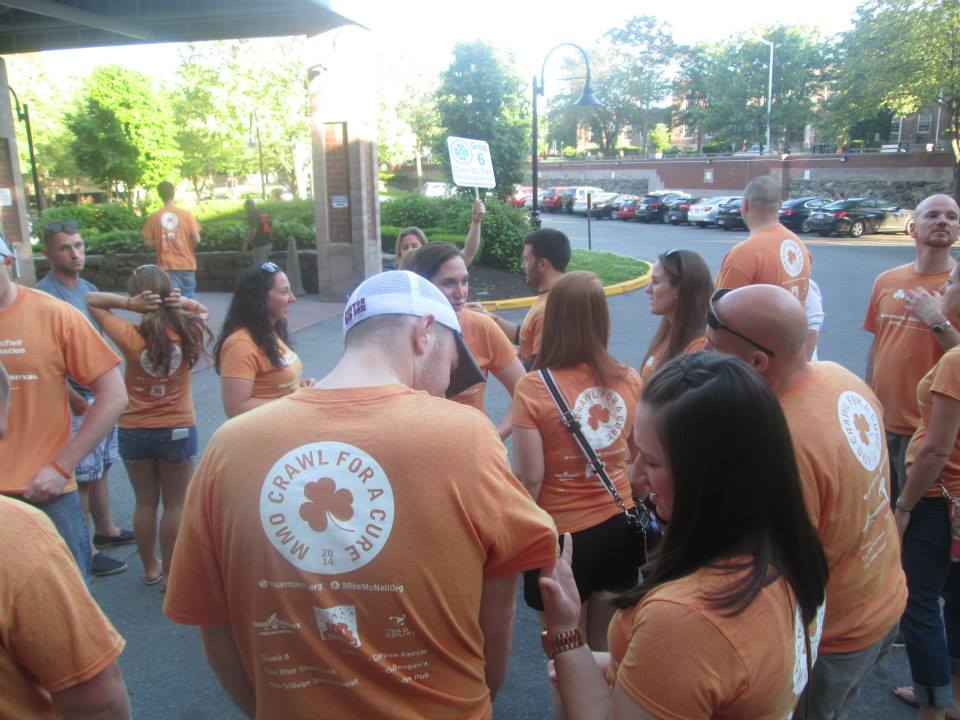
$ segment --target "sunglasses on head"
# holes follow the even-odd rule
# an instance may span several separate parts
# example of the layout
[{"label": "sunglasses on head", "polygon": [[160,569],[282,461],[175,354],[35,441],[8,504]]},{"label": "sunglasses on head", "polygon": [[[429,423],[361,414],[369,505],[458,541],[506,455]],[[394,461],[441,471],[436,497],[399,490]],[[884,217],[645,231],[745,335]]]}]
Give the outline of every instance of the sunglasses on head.
[{"label": "sunglasses on head", "polygon": [[682,261],[682,257],[679,249],[674,248],[674,249],[669,250],[661,255],[662,258],[670,258],[676,261],[676,273],[670,273],[671,275],[675,274],[677,278],[681,277],[683,272]]},{"label": "sunglasses on head", "polygon": [[69,234],[75,234],[79,231],[78,223],[73,220],[68,220],[49,223],[45,228],[45,233],[51,235],[62,232]]},{"label": "sunglasses on head", "polygon": [[775,352],[745,335],[735,330],[719,319],[715,309],[715,303],[721,298],[732,290],[732,288],[722,288],[715,291],[711,298],[708,306],[707,319],[707,325],[714,330],[724,330],[757,348],[771,358],[775,357]]},{"label": "sunglasses on head", "polygon": [[135,269],[132,274],[136,275],[143,270],[150,268],[155,268],[159,267],[155,264],[143,264]]},{"label": "sunglasses on head", "polygon": [[279,271],[279,266],[272,262],[267,261],[261,264],[259,267],[262,270],[271,273],[275,273]]}]

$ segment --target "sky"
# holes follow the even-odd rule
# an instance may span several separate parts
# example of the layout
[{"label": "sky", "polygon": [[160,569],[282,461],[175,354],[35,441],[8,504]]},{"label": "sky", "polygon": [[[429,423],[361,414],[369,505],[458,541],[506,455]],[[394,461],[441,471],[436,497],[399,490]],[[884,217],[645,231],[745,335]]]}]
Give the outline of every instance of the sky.
[{"label": "sky", "polygon": [[[662,19],[678,42],[716,41],[755,29],[757,35],[764,26],[782,23],[811,25],[827,35],[847,30],[858,6],[856,0],[806,0],[802,3],[690,0],[680,3],[646,0],[604,4],[597,9],[586,3],[563,0],[536,3],[519,0],[488,0],[466,3],[443,0],[410,0],[404,3],[393,0],[351,0],[347,2],[334,2],[332,6],[369,27],[379,59],[381,81],[392,83],[435,75],[449,64],[454,44],[479,38],[513,54],[521,77],[527,79],[538,73],[548,50],[559,43],[574,42],[588,48],[596,39],[631,16],[649,14]],[[139,46],[124,53],[123,64],[161,80],[172,79],[177,63],[177,44]],[[85,74],[95,66],[117,62],[117,51],[102,48],[45,53],[44,64],[74,74]],[[558,78],[563,52],[556,52],[547,67],[546,78],[549,91],[551,72]]]}]

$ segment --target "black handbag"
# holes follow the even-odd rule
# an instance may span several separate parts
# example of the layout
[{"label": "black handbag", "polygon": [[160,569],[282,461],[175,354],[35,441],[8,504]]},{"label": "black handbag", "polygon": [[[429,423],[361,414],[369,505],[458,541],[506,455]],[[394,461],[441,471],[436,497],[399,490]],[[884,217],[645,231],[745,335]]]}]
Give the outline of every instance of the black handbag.
[{"label": "black handbag", "polygon": [[549,368],[540,368],[539,374],[559,411],[563,424],[570,432],[594,473],[598,476],[615,503],[625,515],[627,524],[634,536],[636,554],[639,566],[646,563],[649,551],[659,539],[662,531],[654,515],[641,500],[634,497],[635,507],[628,508],[610,478],[603,462],[596,453],[583,433],[578,419],[570,409]]}]

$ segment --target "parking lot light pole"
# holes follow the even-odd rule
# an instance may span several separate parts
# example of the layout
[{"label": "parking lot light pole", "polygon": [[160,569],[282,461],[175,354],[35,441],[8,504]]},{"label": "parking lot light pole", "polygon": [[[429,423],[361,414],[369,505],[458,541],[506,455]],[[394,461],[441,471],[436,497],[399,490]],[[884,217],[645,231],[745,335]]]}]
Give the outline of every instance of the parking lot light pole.
[{"label": "parking lot light pole", "polygon": [[773,77],[773,68],[775,43],[764,38],[759,38],[759,40],[769,46],[770,50],[768,68],[768,87],[767,110],[766,135],[766,146],[765,153],[770,155],[771,149],[771,119],[772,99]]},{"label": "parking lot light pole", "polygon": [[560,47],[569,46],[576,48],[582,56],[585,64],[585,83],[580,98],[573,104],[579,106],[599,106],[600,104],[594,96],[591,87],[591,78],[588,55],[584,49],[575,43],[566,42],[557,45],[549,50],[543,62],[538,85],[538,79],[536,75],[532,78],[532,152],[531,156],[532,170],[532,206],[530,223],[533,228],[539,229],[541,225],[538,203],[538,120],[537,105],[538,95],[544,95],[544,84],[545,66],[551,54]]},{"label": "parking lot light pole", "polygon": [[18,121],[24,122],[29,154],[31,165],[31,170],[38,215],[43,212],[45,205],[38,176],[37,166],[35,156],[29,112],[28,103],[23,103],[22,107],[17,94],[12,87],[7,87],[14,99]]}]

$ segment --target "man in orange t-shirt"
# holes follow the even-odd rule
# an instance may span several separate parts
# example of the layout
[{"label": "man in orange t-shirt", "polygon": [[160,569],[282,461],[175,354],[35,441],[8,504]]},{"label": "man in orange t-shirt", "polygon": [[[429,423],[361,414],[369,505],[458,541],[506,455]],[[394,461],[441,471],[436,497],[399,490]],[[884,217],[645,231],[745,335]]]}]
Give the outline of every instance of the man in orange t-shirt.
[{"label": "man in orange t-shirt", "polygon": [[543,318],[546,305],[547,293],[564,273],[571,257],[570,241],[564,233],[553,229],[540,229],[529,234],[524,241],[522,267],[526,283],[539,294],[522,322],[518,325],[498,316],[493,316],[498,325],[504,332],[519,348],[519,356],[526,369],[531,369],[539,352],[542,336]]},{"label": "man in orange t-shirt", "polygon": [[175,189],[172,183],[165,181],[158,184],[157,191],[165,206],[149,217],[141,231],[141,236],[148,247],[155,248],[157,257],[157,265],[167,271],[170,275],[175,287],[179,288],[184,297],[194,298],[196,290],[196,264],[195,248],[201,241],[199,223],[191,213],[178,207],[174,204]]},{"label": "man in orange t-shirt", "polygon": [[916,245],[916,261],[882,272],[875,281],[863,327],[875,336],[867,360],[866,379],[884,406],[884,420],[891,465],[891,501],[896,501],[906,480],[905,457],[908,444],[919,424],[920,416],[916,398],[917,384],[947,350],[960,343],[960,335],[943,314],[939,290],[945,283],[954,265],[950,250],[960,235],[960,211],[955,200],[947,195],[932,195],[918,204],[908,230]]},{"label": "man in orange t-shirt", "polygon": [[751,233],[748,239],[734,246],[724,257],[716,284],[716,288],[736,288],[756,284],[778,285],[792,293],[803,307],[808,292],[811,269],[811,256],[803,241],[779,222],[781,196],[775,180],[769,176],[761,176],[750,181],[745,189],[742,210],[744,220]]},{"label": "man in orange t-shirt", "polygon": [[484,379],[464,344],[456,314],[438,287],[411,272],[393,270],[365,280],[349,298],[343,317],[345,352],[334,369],[318,383],[229,420],[212,438],[190,487],[165,602],[166,615],[177,622],[200,625],[207,656],[225,689],[248,716],[290,718],[322,714],[330,718],[445,717],[491,719],[492,697],[504,678],[509,651],[517,573],[553,563],[558,542],[553,522],[533,502],[510,471],[505,450],[491,424],[477,412],[444,399]]},{"label": "man in orange t-shirt", "polygon": [[900,561],[900,544],[889,502],[887,450],[882,425],[882,406],[865,382],[835,363],[808,363],[804,350],[806,320],[803,307],[784,289],[770,285],[754,285],[725,293],[713,301],[708,312],[707,340],[712,349],[742,358],[761,374],[779,398],[790,429],[809,514],[823,544],[830,571],[821,649],[809,687],[809,715],[804,700],[799,701],[796,718],[839,718],[855,698],[868,671],[893,643],[899,619],[906,605],[906,583]]},{"label": "man in orange t-shirt", "polygon": [[[11,379],[10,418],[5,441],[0,446],[0,493],[33,504],[50,516],[76,559],[85,578],[90,573],[90,545],[73,474],[74,469],[108,433],[128,400],[118,368],[119,359],[89,322],[77,309],[39,290],[19,286],[12,281],[13,255],[0,237],[0,357]],[[98,397],[72,439],[68,400],[68,377],[91,389]]]}]

